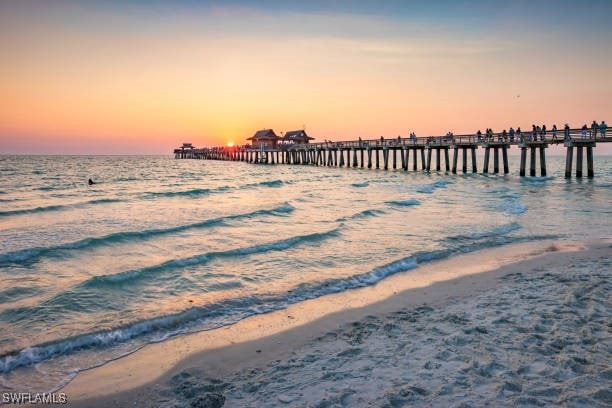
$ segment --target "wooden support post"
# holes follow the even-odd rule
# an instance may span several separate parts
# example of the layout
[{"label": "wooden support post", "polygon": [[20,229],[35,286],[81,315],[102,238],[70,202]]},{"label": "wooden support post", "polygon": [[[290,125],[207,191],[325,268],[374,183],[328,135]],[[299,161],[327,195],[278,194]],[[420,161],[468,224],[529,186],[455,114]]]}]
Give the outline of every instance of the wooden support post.
[{"label": "wooden support post", "polygon": [[440,159],[440,148],[436,148],[436,171],[440,171],[441,166]]},{"label": "wooden support post", "polygon": [[384,166],[384,170],[388,170],[388,164],[389,152],[388,147],[384,147],[386,148],[383,148],[383,154]]},{"label": "wooden support post", "polygon": [[361,158],[360,167],[363,168],[364,166],[364,149],[362,148],[360,148],[360,160]]},{"label": "wooden support post", "polygon": [[423,149],[422,147],[420,150],[421,154],[422,168],[423,171],[426,167],[425,152],[425,151],[424,147]]},{"label": "wooden support post", "polygon": [[413,150],[412,148],[413,154],[413,171],[417,171],[418,169],[418,161],[417,150],[415,147]]},{"label": "wooden support post", "polygon": [[586,147],[587,153],[587,176],[590,178],[594,177],[593,153],[593,148],[592,146],[588,146]]},{"label": "wooden support post", "polygon": [[531,154],[530,161],[530,176],[534,177],[535,175],[536,177],[536,148],[535,146],[531,146],[530,151],[530,156]]},{"label": "wooden support post", "polygon": [[368,147],[367,151],[368,161],[368,168],[372,168],[372,150]]},{"label": "wooden support post", "polygon": [[426,169],[428,171],[430,171],[431,165],[432,148],[428,148],[427,160]]},{"label": "wooden support post", "polygon": [[457,171],[457,167],[458,151],[458,147],[455,147],[454,150],[453,158],[452,173],[455,173],[455,175]]},{"label": "wooden support post", "polygon": [[406,146],[405,153],[405,170],[408,171],[409,165],[410,149],[407,147]]},{"label": "wooden support post", "polygon": [[504,174],[508,174],[509,172],[508,154],[507,153],[508,146],[504,145],[502,148],[502,155],[504,170]]},{"label": "wooden support post", "polygon": [[581,146],[577,146],[577,152],[576,173],[576,177],[580,178],[582,177],[583,159],[583,147]]},{"label": "wooden support post", "polygon": [[445,157],[445,166],[446,172],[449,172],[450,170],[449,151],[448,147],[447,146],[445,149],[444,147]]},{"label": "wooden support post", "polygon": [[340,158],[339,163],[339,167],[342,167],[344,164],[344,155],[342,150],[339,150]]},{"label": "wooden support post", "polygon": [[402,169],[405,170],[407,170],[407,163],[404,150],[403,148],[400,148],[400,153]]},{"label": "wooden support post", "polygon": [[547,174],[546,164],[545,155],[545,147],[543,144],[540,148],[540,162],[541,172],[541,176],[546,176]]},{"label": "wooden support post", "polygon": [[477,167],[476,152],[476,148],[474,147],[471,148],[472,164],[472,171],[473,173],[477,173]]},{"label": "wooden support post", "polygon": [[354,148],[352,149],[353,153],[353,167],[357,167],[358,166],[357,149]]},{"label": "wooden support post", "polygon": [[527,150],[525,146],[521,147],[520,166],[520,176],[523,177],[525,176],[526,166],[526,158]]},{"label": "wooden support post", "polygon": [[499,172],[499,147],[495,146],[497,147],[494,147],[494,174],[498,174]]},{"label": "wooden support post", "polygon": [[573,147],[569,145],[566,149],[566,156],[565,177],[567,178],[571,178],[572,165],[573,157]]},{"label": "wooden support post", "polygon": [[488,145],[485,149],[485,155],[483,169],[483,173],[488,173],[489,163],[490,146],[489,148]]},{"label": "wooden support post", "polygon": [[397,165],[397,153],[396,149],[392,149],[392,156],[393,154],[392,161],[393,169],[395,169],[397,168],[396,163]]},{"label": "wooden support post", "polygon": [[[468,160],[467,155],[467,148],[465,147],[463,148],[462,149],[462,156],[463,162],[462,169],[463,173],[467,173],[467,164]],[[474,167],[475,166],[473,157],[472,159],[472,163]]]},{"label": "wooden support post", "polygon": [[376,169],[379,169],[379,149],[377,148],[375,149],[376,155],[375,159],[376,165]]}]

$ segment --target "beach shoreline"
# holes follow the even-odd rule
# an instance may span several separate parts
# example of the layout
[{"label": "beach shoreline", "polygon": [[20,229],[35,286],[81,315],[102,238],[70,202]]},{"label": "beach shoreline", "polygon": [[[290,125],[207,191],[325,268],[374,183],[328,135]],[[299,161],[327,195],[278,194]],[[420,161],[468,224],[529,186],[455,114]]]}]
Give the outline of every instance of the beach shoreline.
[{"label": "beach shoreline", "polygon": [[[465,300],[507,284],[501,281],[505,276],[548,268],[557,269],[570,264],[591,259],[609,257],[609,243],[590,243],[585,246],[576,243],[544,241],[535,243],[523,243],[461,255],[446,260],[425,264],[414,270],[392,276],[375,285],[300,303],[283,310],[251,317],[231,326],[179,337],[148,346],[134,354],[94,369],[82,372],[60,392],[66,393],[70,406],[149,406],[157,406],[160,401],[173,401],[179,404],[186,396],[175,396],[171,390],[176,388],[177,375],[185,375],[191,382],[193,369],[207,378],[225,379],[250,370],[259,370],[277,361],[285,361],[325,343],[324,337],[330,333],[345,333],[352,322],[361,325],[369,319],[380,322],[393,313],[419,310],[424,307],[433,310],[443,309],[454,302]],[[294,395],[280,396],[276,404],[297,402]],[[348,344],[340,343],[336,355],[352,348]],[[214,390],[220,387],[211,386],[205,389]]]}]

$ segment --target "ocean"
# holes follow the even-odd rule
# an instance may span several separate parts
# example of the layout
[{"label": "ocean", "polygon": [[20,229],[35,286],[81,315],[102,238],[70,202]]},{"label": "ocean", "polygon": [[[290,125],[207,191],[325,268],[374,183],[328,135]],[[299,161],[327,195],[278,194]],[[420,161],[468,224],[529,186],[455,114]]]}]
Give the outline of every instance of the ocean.
[{"label": "ocean", "polygon": [[595,150],[595,179],[564,179],[564,156],[548,156],[548,177],[518,177],[518,157],[511,156],[510,175],[432,172],[321,167],[298,165],[256,165],[239,162],[177,160],[168,156],[0,156],[0,390],[23,392],[49,392],[60,388],[80,372],[130,354],[151,343],[164,341],[170,337],[230,325],[246,317],[284,308],[291,304],[376,283],[390,275],[414,270],[423,264],[490,247],[503,251],[506,244],[544,240],[582,241],[609,238],[612,225],[612,157],[598,156]]}]

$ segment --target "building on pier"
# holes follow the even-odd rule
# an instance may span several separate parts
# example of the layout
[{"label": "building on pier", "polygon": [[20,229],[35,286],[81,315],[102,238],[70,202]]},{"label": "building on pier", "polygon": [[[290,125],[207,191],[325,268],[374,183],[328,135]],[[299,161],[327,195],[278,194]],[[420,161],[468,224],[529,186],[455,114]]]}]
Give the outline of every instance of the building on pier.
[{"label": "building on pier", "polygon": [[276,148],[278,144],[282,139],[282,138],[276,135],[272,129],[264,129],[258,131],[251,137],[246,140],[251,140],[252,147],[256,149],[260,149],[262,147],[272,149]]},{"label": "building on pier", "polygon": [[283,141],[284,144],[308,144],[310,140],[314,140],[314,138],[307,135],[306,130],[295,130],[293,131],[289,131],[284,134]]},{"label": "building on pier", "polygon": [[176,158],[194,158],[196,150],[192,143],[183,143],[181,147],[177,149],[173,150]]}]

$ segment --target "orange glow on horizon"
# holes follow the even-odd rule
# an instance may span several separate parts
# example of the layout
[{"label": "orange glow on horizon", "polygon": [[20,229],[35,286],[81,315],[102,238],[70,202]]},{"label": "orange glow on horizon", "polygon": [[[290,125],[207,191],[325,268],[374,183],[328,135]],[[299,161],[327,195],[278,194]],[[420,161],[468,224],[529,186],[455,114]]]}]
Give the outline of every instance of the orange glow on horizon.
[{"label": "orange glow on horizon", "polygon": [[[594,120],[612,122],[609,73],[612,57],[598,52],[608,39],[594,30],[588,39],[571,35],[567,27],[538,36],[539,25],[524,26],[522,30],[505,30],[503,24],[493,33],[474,24],[470,30],[441,20],[422,21],[407,14],[400,18],[329,12],[291,12],[247,7],[177,8],[162,19],[142,19],[124,11],[140,9],[86,5],[76,9],[37,4],[35,14],[28,2],[17,2],[2,8],[0,46],[0,153],[91,153],[96,154],[167,153],[186,140],[198,147],[243,145],[258,130],[271,127],[276,134],[304,128],[315,141],[407,137],[411,131],[420,136],[475,133],[478,129],[531,128],[531,124],[579,127]],[[559,61],[554,64],[520,64],[516,61]],[[574,64],[573,60],[599,61],[595,64]],[[573,50],[572,61],[565,60],[569,48]],[[111,30],[103,21],[116,21]],[[93,17],[97,24],[81,24]]]}]

